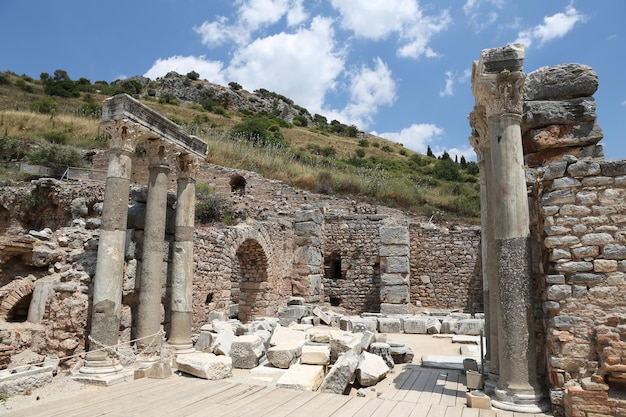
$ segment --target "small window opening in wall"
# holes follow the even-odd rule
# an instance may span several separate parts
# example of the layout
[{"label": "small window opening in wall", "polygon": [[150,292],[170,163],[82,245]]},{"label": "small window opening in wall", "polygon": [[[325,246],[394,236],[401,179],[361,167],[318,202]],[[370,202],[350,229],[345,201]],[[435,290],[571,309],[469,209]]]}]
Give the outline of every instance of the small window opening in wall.
[{"label": "small window opening in wall", "polygon": [[32,296],[32,292],[19,300],[9,311],[7,315],[7,321],[17,323],[26,322],[28,315],[29,307],[31,302]]},{"label": "small window opening in wall", "polygon": [[340,306],[341,302],[341,299],[338,297],[332,297],[331,295],[330,300],[330,302],[331,306],[336,307]]},{"label": "small window opening in wall", "polygon": [[341,257],[338,252],[334,252],[325,259],[325,263],[326,277],[332,279],[342,279]]},{"label": "small window opening in wall", "polygon": [[205,301],[205,305],[207,305],[213,301],[213,293],[208,293],[206,298]]}]

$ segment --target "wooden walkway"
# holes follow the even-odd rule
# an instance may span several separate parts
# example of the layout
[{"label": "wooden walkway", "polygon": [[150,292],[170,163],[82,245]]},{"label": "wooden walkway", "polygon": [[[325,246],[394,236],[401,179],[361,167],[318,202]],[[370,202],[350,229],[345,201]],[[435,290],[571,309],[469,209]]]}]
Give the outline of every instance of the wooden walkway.
[{"label": "wooden walkway", "polygon": [[50,401],[43,404],[6,414],[13,417],[91,416],[159,416],[262,417],[296,416],[301,417],[387,417],[530,417],[534,415],[514,413],[498,410],[484,410],[467,408],[465,404],[465,377],[458,372],[427,369],[408,364],[396,377],[389,387],[377,398],[358,397],[324,393],[300,391],[263,385],[252,385],[225,380],[209,381],[193,377],[175,376],[163,380],[151,379],[141,379],[90,392],[84,392],[72,397]]}]

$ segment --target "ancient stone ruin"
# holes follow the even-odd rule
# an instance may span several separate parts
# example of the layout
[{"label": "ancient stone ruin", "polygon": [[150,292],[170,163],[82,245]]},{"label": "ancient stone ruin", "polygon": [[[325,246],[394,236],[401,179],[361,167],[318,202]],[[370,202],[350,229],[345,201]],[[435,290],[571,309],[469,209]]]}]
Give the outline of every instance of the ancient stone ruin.
[{"label": "ancient stone ruin", "polygon": [[[471,144],[477,152],[481,185],[481,228],[458,225],[447,227],[385,208],[297,190],[250,172],[235,171],[206,162],[207,145],[127,95],[105,100],[102,128],[109,136],[110,151],[94,156],[94,169],[107,169],[107,181],[75,183],[43,178],[27,184],[7,183],[0,193],[0,368],[21,369],[47,382],[55,365],[76,366],[75,378],[105,383],[137,374],[166,377],[169,363],[190,374],[212,379],[228,378],[233,368],[249,369],[265,360],[291,373],[280,386],[341,392],[353,375],[363,387],[374,383],[394,364],[413,360],[410,349],[386,341],[383,333],[447,333],[487,337],[485,388],[495,407],[522,413],[551,409],[558,416],[603,416],[624,414],[626,323],[626,245],[624,197],[626,193],[626,161],[604,161],[593,96],[598,86],[597,74],[587,66],[572,63],[523,73],[524,49],[519,45],[484,50],[473,68],[472,87],[477,102],[470,116]],[[236,224],[194,224],[195,182],[203,181],[231,200],[246,219]],[[147,155],[134,152],[139,143]]]}]

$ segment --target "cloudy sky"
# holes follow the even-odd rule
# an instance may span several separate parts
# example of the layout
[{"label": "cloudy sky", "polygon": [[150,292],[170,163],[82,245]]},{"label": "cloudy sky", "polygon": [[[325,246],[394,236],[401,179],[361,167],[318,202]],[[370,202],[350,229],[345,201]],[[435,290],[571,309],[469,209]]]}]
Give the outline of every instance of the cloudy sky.
[{"label": "cloudy sky", "polygon": [[102,2],[71,0],[0,0],[0,40],[0,71],[8,70],[38,78],[41,72],[53,73],[57,69],[65,69],[74,80],[84,76],[93,82],[142,75],[155,79],[172,70],[184,74],[194,70],[204,79],[225,85],[234,80],[250,92],[261,87],[284,95],[311,111],[401,143],[406,147],[425,154],[428,145],[436,152],[445,151],[475,159],[467,139],[471,132],[466,118],[474,103],[469,79],[472,61],[479,59],[480,50],[518,42],[526,44],[525,72],[547,65],[578,62],[592,66],[599,74],[600,86],[596,95],[599,123],[605,132],[604,146],[607,159],[626,159],[626,87],[622,65],[626,50],[626,0],[585,1],[581,0],[518,1],[506,0],[109,0]]}]

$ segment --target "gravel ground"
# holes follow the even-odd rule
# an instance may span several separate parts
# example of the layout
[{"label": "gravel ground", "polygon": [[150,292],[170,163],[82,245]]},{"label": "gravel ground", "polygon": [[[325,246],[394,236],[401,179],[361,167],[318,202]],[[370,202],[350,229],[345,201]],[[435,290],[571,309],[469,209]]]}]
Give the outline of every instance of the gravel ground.
[{"label": "gravel ground", "polygon": [[[82,392],[106,389],[106,387],[91,385],[76,381],[71,378],[68,372],[59,372],[50,384],[34,390],[28,395],[13,396],[4,401],[0,400],[0,415],[43,403],[72,396]],[[438,338],[427,335],[401,334],[388,335],[388,340],[398,340],[403,341],[412,348],[415,354],[413,364],[420,364],[422,355],[428,354],[445,355],[460,355],[460,345],[452,343],[451,338]],[[234,369],[233,381],[247,383],[273,385],[281,374],[279,371],[267,373],[257,373],[246,370]],[[406,364],[400,364],[395,366],[385,379],[373,387],[368,388],[365,392],[366,397],[376,396],[385,391],[400,373]],[[356,390],[352,390],[351,395],[356,395]]]}]

